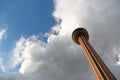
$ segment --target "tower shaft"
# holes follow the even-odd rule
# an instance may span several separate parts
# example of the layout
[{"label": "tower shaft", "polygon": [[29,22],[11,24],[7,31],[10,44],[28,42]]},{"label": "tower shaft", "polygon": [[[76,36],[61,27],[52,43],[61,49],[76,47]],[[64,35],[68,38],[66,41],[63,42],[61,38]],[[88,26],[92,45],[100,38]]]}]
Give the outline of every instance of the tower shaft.
[{"label": "tower shaft", "polygon": [[116,78],[114,76],[105,64],[94,49],[88,41],[86,37],[83,35],[79,35],[78,39],[77,37],[79,43],[81,46],[83,50],[85,55],[87,58],[93,72],[95,74],[96,80],[116,80]]}]

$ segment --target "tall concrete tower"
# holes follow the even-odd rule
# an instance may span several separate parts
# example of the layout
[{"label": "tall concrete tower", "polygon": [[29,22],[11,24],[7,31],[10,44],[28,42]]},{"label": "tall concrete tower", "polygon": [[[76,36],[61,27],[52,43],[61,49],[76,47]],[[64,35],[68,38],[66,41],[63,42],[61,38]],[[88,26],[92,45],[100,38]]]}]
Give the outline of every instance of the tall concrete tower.
[{"label": "tall concrete tower", "polygon": [[72,35],[72,39],[78,44],[81,45],[82,49],[83,49],[84,53],[87,58],[93,72],[96,78],[96,80],[116,80],[116,78],[114,76],[102,60],[94,49],[88,41],[89,37],[89,35],[86,29],[82,28],[77,28],[77,29],[73,31]]}]

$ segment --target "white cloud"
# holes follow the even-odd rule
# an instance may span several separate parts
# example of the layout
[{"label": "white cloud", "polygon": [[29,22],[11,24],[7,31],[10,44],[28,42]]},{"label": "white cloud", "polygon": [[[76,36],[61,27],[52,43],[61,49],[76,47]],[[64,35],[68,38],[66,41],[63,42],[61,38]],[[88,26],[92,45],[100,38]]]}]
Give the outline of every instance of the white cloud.
[{"label": "white cloud", "polygon": [[23,61],[23,60],[21,55],[25,47],[24,42],[25,44],[25,39],[22,37],[16,44],[16,48],[14,49],[12,53],[13,53],[12,57],[13,56],[11,60],[12,64],[11,66],[12,68],[17,67],[15,66]]},{"label": "white cloud", "polygon": [[[58,25],[54,26],[53,27],[51,32],[47,33],[48,41],[46,44],[44,41],[40,41],[38,37],[34,35],[27,38],[23,37],[20,38],[16,44],[15,48],[13,50],[12,65],[13,69],[18,63],[22,63],[22,64],[19,70],[20,74],[25,76],[23,76],[24,80],[93,80],[95,79],[90,69],[86,59],[80,47],[73,42],[71,38],[71,34],[74,29],[81,26],[87,29],[88,29],[90,36],[90,42],[104,61],[113,73],[114,73],[118,80],[120,79],[120,73],[119,75],[120,70],[120,66],[115,64],[117,63],[115,54],[117,50],[113,50],[116,48],[120,48],[120,34],[119,36],[120,25],[119,20],[120,22],[120,9],[119,2],[116,0],[111,0],[107,1],[101,0],[54,0],[55,6],[55,10],[53,14],[56,20],[57,22],[58,20]],[[119,52],[117,56],[119,59]],[[58,35],[55,34],[57,31]],[[16,79],[11,79],[14,80],[18,80]]]},{"label": "white cloud", "polygon": [[120,55],[119,56],[118,54],[117,59],[118,57],[117,64],[120,65]]},{"label": "white cloud", "polygon": [[3,63],[3,58],[4,57],[0,56],[0,69],[2,72],[6,72],[5,67]]},{"label": "white cloud", "polygon": [[6,32],[6,28],[4,28],[0,30],[0,39],[1,41],[4,37]]},{"label": "white cloud", "polygon": [[[4,66],[3,62],[3,58],[0,54],[0,71],[5,72],[6,72],[5,66]],[[0,41],[5,37],[6,31],[7,28],[2,28],[0,31]]]},{"label": "white cloud", "polygon": [[[14,57],[12,61],[14,62],[11,62],[16,64],[16,65],[22,61],[22,64],[20,69],[19,70],[20,73],[26,76],[30,76],[28,78],[28,80],[39,80],[37,79],[44,80],[50,80],[48,79],[55,80],[70,80],[82,78],[85,79],[83,78],[87,79],[92,78],[91,75],[89,68],[89,67],[86,60],[85,59],[84,55],[79,53],[80,52],[81,52],[79,48],[78,47],[73,47],[73,45],[75,46],[75,44],[71,42],[72,41],[68,39],[70,38],[66,38],[62,36],[55,36],[58,38],[54,38],[56,39],[50,41],[49,43],[45,43],[41,41],[35,36],[31,36],[27,38],[20,37],[22,38],[18,41],[16,46],[13,52],[13,56],[15,55],[19,55],[21,52],[21,59],[18,58],[20,57]],[[85,74],[89,77],[86,78],[84,74]],[[21,46],[25,46],[24,48]],[[32,76],[30,75],[34,75],[34,77]],[[82,63],[79,62],[83,61],[82,62]],[[83,64],[84,62],[84,66]],[[22,48],[24,49],[21,49]]]}]

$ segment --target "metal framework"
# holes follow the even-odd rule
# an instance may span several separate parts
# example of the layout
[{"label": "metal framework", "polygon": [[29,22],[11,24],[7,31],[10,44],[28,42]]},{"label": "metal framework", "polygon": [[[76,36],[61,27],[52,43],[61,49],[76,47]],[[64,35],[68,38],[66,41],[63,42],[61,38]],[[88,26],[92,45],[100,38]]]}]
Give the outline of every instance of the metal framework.
[{"label": "metal framework", "polygon": [[116,80],[116,79],[112,73],[105,64],[94,49],[88,41],[89,39],[89,35],[86,29],[82,28],[77,28],[77,29],[73,31],[72,35],[72,39],[78,44],[81,45],[82,49],[83,49],[84,53],[87,58],[93,72],[96,78],[96,80]]}]

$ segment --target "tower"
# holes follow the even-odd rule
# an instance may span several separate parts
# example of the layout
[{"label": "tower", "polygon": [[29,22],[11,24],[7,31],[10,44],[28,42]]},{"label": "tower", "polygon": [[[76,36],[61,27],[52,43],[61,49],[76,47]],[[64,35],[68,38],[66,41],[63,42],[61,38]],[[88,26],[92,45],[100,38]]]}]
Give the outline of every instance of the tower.
[{"label": "tower", "polygon": [[94,49],[88,41],[89,39],[89,35],[86,29],[82,28],[77,28],[77,29],[73,31],[72,35],[72,39],[78,44],[81,45],[82,49],[83,49],[84,53],[87,58],[93,72],[96,78],[96,80],[116,80],[116,79],[112,73],[105,64]]}]

